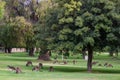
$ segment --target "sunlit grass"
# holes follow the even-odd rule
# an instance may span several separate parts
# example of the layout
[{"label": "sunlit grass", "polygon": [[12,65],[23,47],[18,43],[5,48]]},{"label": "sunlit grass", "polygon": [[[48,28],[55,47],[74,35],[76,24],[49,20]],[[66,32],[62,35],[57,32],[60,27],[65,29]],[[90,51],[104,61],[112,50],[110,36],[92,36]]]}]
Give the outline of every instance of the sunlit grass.
[{"label": "sunlit grass", "polygon": [[[37,60],[37,56],[33,57],[30,57],[26,54],[28,53],[15,53],[13,54],[0,54],[0,80],[120,80],[120,61],[118,56],[118,58],[114,58],[110,57],[107,55],[95,55],[93,61],[99,61],[99,63],[104,64],[106,62],[107,62],[113,65],[113,68],[108,67],[100,66],[97,65],[93,66],[93,71],[92,73],[88,73],[86,68],[87,62],[87,61],[80,58],[81,59],[76,59],[77,61],[78,62],[74,65],[73,66],[72,60],[74,59],[71,59],[76,57],[72,56],[70,59],[66,59],[70,62],[69,63],[65,65],[59,64],[58,63],[54,64],[53,63],[52,61],[45,61]],[[31,60],[33,63],[33,65],[38,65],[39,62],[43,63],[44,67],[44,69],[38,72],[34,71],[32,71],[32,67],[26,67],[25,65],[28,60]],[[18,66],[22,69],[23,73],[18,74],[14,74],[16,73],[9,70],[8,71],[7,65],[11,65],[16,67]],[[50,65],[54,66],[54,72],[49,72],[48,69]],[[61,61],[61,58],[58,59]],[[105,60],[104,58],[105,56]]]}]

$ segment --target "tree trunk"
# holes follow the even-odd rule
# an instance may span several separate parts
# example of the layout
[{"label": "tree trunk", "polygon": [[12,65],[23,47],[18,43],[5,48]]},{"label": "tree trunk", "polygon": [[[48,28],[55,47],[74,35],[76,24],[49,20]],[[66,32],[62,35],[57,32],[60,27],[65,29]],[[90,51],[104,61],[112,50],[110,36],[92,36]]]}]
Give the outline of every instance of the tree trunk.
[{"label": "tree trunk", "polygon": [[51,51],[50,49],[49,52],[49,56],[52,56]]},{"label": "tree trunk", "polygon": [[115,52],[111,51],[109,52],[109,56],[111,56],[112,57],[114,53]]},{"label": "tree trunk", "polygon": [[118,52],[115,53],[116,57],[118,57]]},{"label": "tree trunk", "polygon": [[50,61],[50,54],[49,53],[50,51],[46,49],[44,49],[40,52],[42,53],[38,56],[38,60],[41,60]]},{"label": "tree trunk", "polygon": [[26,52],[29,53],[29,48],[26,48]]},{"label": "tree trunk", "polygon": [[91,72],[92,70],[92,63],[93,53],[93,49],[91,45],[89,45],[87,46],[88,52],[88,57],[87,68],[88,72]]},{"label": "tree trunk", "polygon": [[5,48],[5,53],[8,53],[8,51],[6,47]]},{"label": "tree trunk", "polygon": [[13,48],[5,47],[5,53],[11,53],[12,49]]},{"label": "tree trunk", "polygon": [[10,48],[8,48],[8,53],[11,53],[12,49]]},{"label": "tree trunk", "polygon": [[34,48],[30,48],[29,51],[29,56],[34,56]]},{"label": "tree trunk", "polygon": [[83,59],[85,59],[86,51],[85,49],[82,49],[82,55]]}]

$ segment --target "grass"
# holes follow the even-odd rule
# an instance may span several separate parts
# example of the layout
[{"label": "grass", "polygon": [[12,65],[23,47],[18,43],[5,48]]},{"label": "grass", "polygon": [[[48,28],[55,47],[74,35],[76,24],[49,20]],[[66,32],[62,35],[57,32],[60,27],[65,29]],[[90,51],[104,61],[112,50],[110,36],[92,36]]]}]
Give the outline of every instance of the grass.
[{"label": "grass", "polygon": [[[98,56],[99,55],[95,55],[93,61],[99,61],[99,63],[104,64],[106,62],[110,63],[115,67],[111,68],[109,67],[107,68],[103,66],[96,66],[98,65],[93,66],[93,71],[92,73],[88,73],[86,69],[86,67],[87,61],[86,61],[82,59],[81,60],[81,55],[80,58],[80,59],[75,59],[77,60],[77,64],[73,65],[72,62],[72,61],[76,56],[71,56],[71,58],[67,60],[70,62],[67,65],[53,64],[52,61],[46,61],[48,62],[37,60],[37,56],[33,57],[27,57],[29,56],[25,53],[22,53],[6,54],[1,53],[0,56],[0,80],[120,80],[120,57],[116,58],[109,57],[108,55],[104,55],[102,54]],[[25,65],[27,60],[31,60],[33,63],[33,65],[38,65],[39,62],[42,62],[44,66],[44,69],[38,72],[30,70],[33,68],[31,67],[26,67]],[[17,74],[9,70],[8,71],[7,65],[18,66],[22,68],[23,73]],[[50,72],[48,71],[48,67],[52,65],[53,66],[54,66],[55,71],[54,72]]]}]

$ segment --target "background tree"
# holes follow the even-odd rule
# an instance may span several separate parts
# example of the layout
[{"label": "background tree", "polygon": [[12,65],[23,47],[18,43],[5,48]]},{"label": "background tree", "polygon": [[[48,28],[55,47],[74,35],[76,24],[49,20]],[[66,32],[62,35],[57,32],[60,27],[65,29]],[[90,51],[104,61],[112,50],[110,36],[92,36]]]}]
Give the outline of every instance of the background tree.
[{"label": "background tree", "polygon": [[[18,16],[23,16],[27,21],[31,22],[32,26],[33,26],[33,30],[30,32],[34,32],[34,35],[29,35],[29,38],[26,39],[26,45],[27,45],[26,47],[29,51],[29,55],[32,55],[30,56],[34,55],[33,52],[34,52],[34,48],[35,46],[39,48],[40,46],[41,50],[42,51],[44,51],[41,53],[46,53],[47,51],[47,44],[50,39],[48,39],[50,32],[48,31],[50,31],[46,25],[47,21],[46,23],[46,16],[48,8],[52,8],[53,4],[52,5],[52,0],[45,1],[43,0],[44,1],[34,0],[12,0],[7,2],[6,0],[7,4],[7,7],[9,16],[13,17]],[[37,45],[36,43],[37,41]],[[12,4],[14,5],[11,5]]]},{"label": "background tree", "polygon": [[[120,41],[119,35],[120,37],[120,31],[119,33],[120,27],[120,1],[118,0],[110,0],[113,1],[115,5],[115,9],[114,13],[111,14],[110,17],[111,15],[111,19],[113,22],[113,27],[116,27],[114,28],[113,29],[113,30],[111,34],[110,33],[109,38],[111,38],[110,42],[109,40],[110,45],[109,48],[110,46],[109,51],[109,55],[112,56],[113,56],[114,53],[117,57],[118,56],[118,52],[120,49],[120,45],[119,47],[120,44],[119,39]],[[115,36],[114,37],[114,35],[115,35]],[[113,38],[114,38],[114,39],[113,40]]]},{"label": "background tree", "polygon": [[2,18],[4,13],[4,10],[5,2],[4,2],[0,0],[0,18]]},{"label": "background tree", "polygon": [[26,36],[31,35],[33,34],[31,33],[27,33],[31,31],[32,27],[31,23],[27,22],[24,18],[25,17],[18,17],[14,18],[10,18],[8,21],[8,18],[1,29],[1,36],[2,44],[5,48],[5,52],[11,53],[11,48],[16,47],[26,47],[25,41],[26,42],[25,40]]},{"label": "background tree", "polygon": [[[4,12],[4,10],[5,2],[4,2],[0,0],[0,22],[1,20],[0,25],[0,31],[1,33],[1,28],[2,22],[1,18],[3,18]],[[2,45],[1,41],[2,43],[1,37],[0,35],[0,48]]]},{"label": "background tree", "polygon": [[[34,26],[33,22],[34,24],[36,17],[34,10],[35,12],[35,8],[34,7],[37,3],[36,1],[36,4],[32,4],[35,3],[35,0],[10,0],[12,1],[5,0],[6,2],[6,17],[7,19],[11,18],[15,18],[20,16],[21,18],[21,16],[24,17],[24,21],[25,21],[27,25],[28,22],[32,24],[32,26]],[[34,28],[33,27],[29,28],[28,27],[28,32],[26,32],[31,34],[27,35],[27,37],[24,37],[24,39],[26,43],[25,46],[26,44],[27,49],[29,49],[29,55],[32,56],[34,55],[35,39],[34,38]],[[29,31],[30,30],[32,31]]]},{"label": "background tree", "polygon": [[49,24],[48,20],[49,16],[50,9],[51,11],[54,5],[54,2],[52,0],[44,1],[44,0],[40,2],[36,9],[36,14],[39,16],[37,24],[35,25],[35,29],[36,37],[35,37],[37,41],[37,47],[39,47],[41,49],[40,54],[38,58],[38,59],[49,60],[50,60],[50,48],[48,48],[48,44],[49,46],[52,40],[51,36],[52,32],[48,24]]}]

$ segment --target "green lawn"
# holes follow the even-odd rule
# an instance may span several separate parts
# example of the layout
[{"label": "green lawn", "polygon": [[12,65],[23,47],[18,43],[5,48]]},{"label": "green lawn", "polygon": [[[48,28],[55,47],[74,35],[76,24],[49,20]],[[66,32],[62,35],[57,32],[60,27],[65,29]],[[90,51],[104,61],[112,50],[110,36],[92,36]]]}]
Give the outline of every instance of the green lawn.
[{"label": "green lawn", "polygon": [[[93,61],[99,61],[99,63],[104,64],[106,62],[111,63],[113,66],[113,68],[107,67],[109,68],[107,68],[103,66],[99,66],[97,65],[93,66],[93,71],[92,73],[88,73],[86,70],[86,61],[80,58],[81,59],[75,59],[77,60],[77,64],[73,65],[72,62],[73,58],[68,59],[69,63],[66,65],[57,64],[53,64],[52,61],[44,62],[46,61],[41,61],[37,60],[37,57],[28,57],[27,54],[23,53],[15,53],[10,55],[1,53],[0,56],[0,80],[120,80],[120,58],[116,58],[108,57],[108,55],[98,55],[100,56],[95,55]],[[27,60],[31,60],[33,63],[33,65],[38,65],[39,62],[42,62],[44,66],[44,69],[39,72],[34,71],[30,70],[33,68],[31,67],[26,67],[25,65]],[[18,66],[22,68],[23,73],[17,74],[9,70],[8,71],[7,65]],[[54,72],[50,72],[48,71],[48,67],[52,65],[53,67],[54,65],[55,70]]]}]

